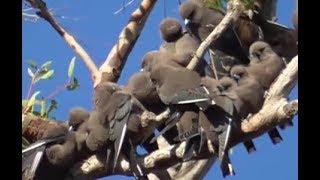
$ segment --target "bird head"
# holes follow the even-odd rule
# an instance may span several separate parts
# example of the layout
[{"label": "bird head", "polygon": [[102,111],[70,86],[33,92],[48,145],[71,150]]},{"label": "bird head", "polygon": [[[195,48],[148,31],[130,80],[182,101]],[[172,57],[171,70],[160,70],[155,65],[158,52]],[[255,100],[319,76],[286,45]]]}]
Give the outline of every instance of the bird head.
[{"label": "bird head", "polygon": [[241,65],[237,65],[231,68],[233,69],[230,70],[230,74],[233,79],[237,81],[237,83],[238,83],[240,79],[244,77],[247,73],[245,66]]},{"label": "bird head", "polygon": [[265,51],[266,50],[270,49],[271,51],[271,48],[269,44],[265,42],[261,41],[257,41],[255,42],[250,46],[249,50],[250,56],[250,60],[255,59],[259,60],[259,61],[261,60],[261,56]]},{"label": "bird head", "polygon": [[152,67],[158,59],[159,55],[160,55],[159,51],[151,51],[147,53],[143,56],[141,64],[141,71],[145,71],[150,72]]},{"label": "bird head", "polygon": [[160,23],[160,34],[163,39],[167,42],[173,42],[180,38],[182,35],[182,27],[178,20],[172,18],[168,18],[164,20]]},{"label": "bird head", "polygon": [[69,116],[68,124],[69,126],[69,131],[75,130],[84,122],[89,118],[90,115],[91,114],[82,108],[78,107],[79,108],[75,108],[70,111]]},{"label": "bird head", "polygon": [[185,20],[185,25],[188,25],[189,23],[193,23],[197,24],[200,23],[201,17],[201,7],[196,4],[195,3],[191,1],[188,1],[184,3],[179,7],[179,12],[181,17]]}]

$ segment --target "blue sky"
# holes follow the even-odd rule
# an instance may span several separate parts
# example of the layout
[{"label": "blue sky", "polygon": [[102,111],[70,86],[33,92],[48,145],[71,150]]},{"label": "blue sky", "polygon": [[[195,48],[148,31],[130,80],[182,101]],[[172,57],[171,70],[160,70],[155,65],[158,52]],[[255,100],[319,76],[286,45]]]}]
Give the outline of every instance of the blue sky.
[{"label": "blue sky", "polygon": [[[123,11],[115,15],[113,14],[122,7],[123,0],[114,1],[97,0],[93,1],[77,0],[68,1],[58,0],[46,0],[48,8],[53,8],[56,19],[60,22],[65,29],[74,36],[87,51],[98,67],[103,63],[112,47],[118,41],[118,36],[122,29],[127,23],[131,13],[139,6],[140,1],[136,0]],[[296,117],[294,121],[295,126],[284,131],[280,131],[284,140],[281,144],[273,145],[266,134],[254,140],[258,151],[251,155],[248,155],[242,145],[238,145],[234,149],[231,159],[236,171],[236,176],[225,178],[232,180],[251,180],[288,179],[293,180],[298,178],[298,118]],[[54,77],[50,80],[37,83],[34,89],[41,92],[39,96],[47,96],[54,91],[56,87],[63,85],[67,79],[67,72],[69,63],[71,59],[75,55],[73,51],[51,27],[47,22],[41,20],[36,23],[32,23],[27,21],[22,21],[22,97],[26,98],[28,88],[30,81],[27,71],[27,61],[31,59],[35,61],[40,65],[49,60],[53,61],[52,67],[55,71]],[[167,16],[177,18],[182,24],[182,20],[178,14],[178,0],[159,0],[156,4],[139,39],[129,57],[118,83],[124,85],[132,74],[138,71],[142,56],[149,51],[158,49],[162,42],[158,29],[160,21]],[[68,113],[72,107],[79,106],[91,111],[92,84],[89,72],[81,60],[77,57],[74,75],[80,81],[80,86],[78,90],[70,92],[66,91],[61,92],[55,97],[58,102],[58,110],[54,111],[52,115],[61,121],[67,119]],[[294,8],[294,0],[278,0],[278,9],[277,7],[278,22],[290,27],[292,27],[291,19]],[[217,162],[210,170],[204,179],[222,179],[221,173]],[[290,99],[295,99],[299,96],[297,86],[290,95]],[[134,179],[130,177],[113,176],[104,179]]]}]

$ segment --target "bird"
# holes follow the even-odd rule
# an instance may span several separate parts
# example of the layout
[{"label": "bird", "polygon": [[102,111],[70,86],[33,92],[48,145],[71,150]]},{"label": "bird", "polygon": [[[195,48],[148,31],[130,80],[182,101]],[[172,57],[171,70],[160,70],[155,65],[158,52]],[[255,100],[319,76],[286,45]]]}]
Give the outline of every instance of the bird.
[{"label": "bird", "polygon": [[70,128],[69,130],[71,130],[76,131],[80,126],[81,125],[90,117],[90,113],[88,112],[84,109],[80,107],[76,107],[70,111],[68,120],[68,124]]},{"label": "bird", "polygon": [[280,57],[285,59],[286,63],[290,62],[292,58],[298,54],[298,51],[297,38],[295,30],[282,25],[277,23],[273,21],[268,20],[259,12],[262,10],[258,10],[258,13],[255,13],[253,20],[260,28],[262,32],[263,36],[262,40],[268,43],[275,53],[277,53]]},{"label": "bird", "polygon": [[[259,82],[255,77],[248,73],[245,66],[239,65],[238,66],[234,66],[231,70],[231,74],[230,75],[238,82],[238,86],[235,90],[239,97],[245,102],[246,106],[246,112],[247,113],[242,116],[245,118],[250,114],[254,114],[258,112],[262,107],[264,100],[265,89]],[[281,142],[282,138],[280,134],[276,128],[274,128],[267,132],[273,144],[276,144]]]},{"label": "bird", "polygon": [[[181,17],[185,20],[186,27],[189,33],[191,34],[201,42],[204,41],[213,30],[222,20],[225,14],[223,12],[216,9],[210,9],[204,6],[202,1],[186,0],[179,8],[179,13]],[[210,49],[214,51],[218,50],[230,56],[233,56],[239,59],[244,63],[248,63],[249,61],[247,52],[245,52],[233,27],[229,27],[213,44],[210,45]]]},{"label": "bird", "polygon": [[163,20],[162,20],[159,26],[160,32],[160,34],[161,38],[167,42],[173,42],[180,38],[182,35],[182,27],[181,25],[176,19],[172,18],[167,18]]},{"label": "bird", "polygon": [[43,135],[39,140],[31,144],[26,148],[22,150],[22,170],[23,178],[28,179],[32,179],[38,176],[39,167],[43,164],[43,160],[45,156],[45,152],[47,148],[53,144],[60,143],[64,142],[65,137],[68,131],[68,129],[65,125],[61,124],[63,125],[58,125],[58,126],[48,130]]},{"label": "bird", "polygon": [[[188,65],[195,54],[200,44],[198,40],[194,38],[188,33],[186,31],[182,32],[182,27],[177,19],[171,18],[167,18],[162,21],[160,25],[160,33],[162,36],[175,37],[168,40],[164,39],[166,42],[160,46],[159,51],[160,52],[162,61],[174,61],[185,68]],[[208,65],[206,61],[202,60],[200,64],[196,67],[195,71],[199,72],[203,76],[206,74],[205,69]]]},{"label": "bird", "polygon": [[[161,112],[165,111],[166,107],[166,106],[160,99],[156,90],[156,86],[155,85],[151,80],[150,76],[150,72],[146,71],[142,71],[144,72],[139,72],[132,75],[128,81],[126,86],[122,89],[132,94],[147,110],[152,112],[156,114],[160,114]],[[171,144],[175,143],[172,139],[174,138],[176,134],[176,130],[171,130],[164,134],[163,135],[166,140]],[[145,149],[146,147],[148,152],[150,152],[157,148],[157,144],[155,141],[154,143],[148,144],[144,144],[143,146]],[[166,127],[165,126],[161,124],[156,128],[160,131],[162,130]],[[148,138],[146,141],[151,141],[151,139],[155,137],[155,135],[151,135],[149,140]]]},{"label": "bird", "polygon": [[250,48],[250,63],[247,69],[248,73],[255,77],[263,87],[266,90],[268,90],[270,86],[280,73],[285,67],[285,63],[284,62],[279,55],[275,53],[269,44],[263,41],[257,41],[251,45]]},{"label": "bird", "polygon": [[[206,89],[206,88],[201,86],[201,76],[195,72],[184,68],[178,68],[164,65],[160,66],[160,65],[152,69],[150,77],[157,85],[157,90],[159,94],[160,99],[167,105],[171,108],[176,110],[182,113],[188,110],[198,111],[200,116],[203,111],[204,116],[211,111],[213,111],[216,109],[212,109],[213,102]],[[223,118],[213,118],[217,121],[225,125],[224,128],[217,129],[217,134],[219,141],[217,146],[219,146],[219,157],[221,161],[221,168],[224,175],[230,174],[234,174],[229,162],[227,155],[225,155],[225,147],[227,146],[230,134],[229,118],[226,112],[219,107],[221,109],[219,113],[223,113],[223,114],[227,116],[221,116]],[[180,121],[178,117],[170,124],[175,124]],[[233,102],[229,100],[230,105],[228,110],[233,108]],[[193,146],[191,149],[196,151],[200,149],[192,149],[195,148],[202,148],[199,146]],[[223,99],[228,99],[222,96],[218,101],[223,102],[222,98]],[[192,127],[192,123],[189,122],[187,125]],[[214,112],[211,117],[214,117]],[[189,145],[194,145],[194,142]],[[233,112],[227,111],[231,114]]]},{"label": "bird", "polygon": [[160,60],[160,55],[159,51],[156,50],[152,50],[154,51],[151,51],[145,54],[142,58],[141,65],[141,70],[139,71],[145,71],[150,72],[152,68],[154,65],[155,64],[160,61],[159,58]]},{"label": "bird", "polygon": [[68,123],[69,127],[69,131],[66,135],[65,141],[60,144],[56,144],[46,149],[46,154],[49,162],[54,165],[66,167],[66,166],[71,164],[74,161],[88,154],[85,144],[85,141],[88,135],[87,123],[90,117],[90,113],[84,109],[80,107],[76,107],[71,110],[69,114]]}]

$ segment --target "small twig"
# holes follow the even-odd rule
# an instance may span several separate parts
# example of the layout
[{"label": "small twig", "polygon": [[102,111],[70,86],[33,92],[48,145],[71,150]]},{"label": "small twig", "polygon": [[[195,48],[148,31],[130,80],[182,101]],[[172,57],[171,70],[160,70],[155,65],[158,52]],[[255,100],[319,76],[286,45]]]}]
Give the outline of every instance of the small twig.
[{"label": "small twig", "polygon": [[117,14],[126,8],[128,6],[134,2],[134,0],[132,0],[130,1],[126,4],[120,8],[120,9],[115,12],[114,13],[115,16]]},{"label": "small twig", "polygon": [[91,73],[93,79],[95,79],[95,77],[98,72],[98,70],[93,61],[90,57],[86,52],[75,39],[73,36],[72,36],[65,30],[59,25],[57,21],[56,22],[50,13],[49,13],[47,8],[44,5],[42,0],[34,0],[40,10],[41,14],[40,12],[41,17],[47,21],[58,33],[66,42],[75,52],[83,61]]}]

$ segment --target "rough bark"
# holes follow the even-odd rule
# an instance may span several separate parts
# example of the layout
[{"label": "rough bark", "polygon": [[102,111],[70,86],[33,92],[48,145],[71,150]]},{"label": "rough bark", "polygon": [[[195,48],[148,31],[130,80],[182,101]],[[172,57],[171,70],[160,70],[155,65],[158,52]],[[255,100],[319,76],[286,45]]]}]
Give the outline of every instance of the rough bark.
[{"label": "rough bark", "polygon": [[103,65],[99,69],[99,73],[94,82],[94,87],[100,83],[106,81],[117,82],[121,74],[123,68],[131,51],[135,44],[141,33],[145,23],[154,6],[157,1],[155,0],[142,0],[140,7],[136,11],[132,13],[130,20],[126,27],[120,32],[118,44],[114,45],[107,58]]}]

